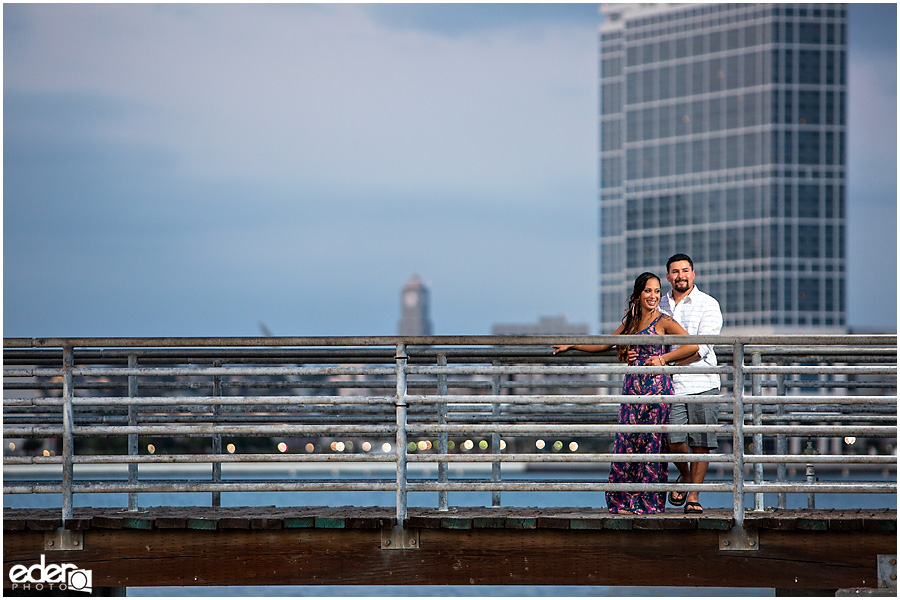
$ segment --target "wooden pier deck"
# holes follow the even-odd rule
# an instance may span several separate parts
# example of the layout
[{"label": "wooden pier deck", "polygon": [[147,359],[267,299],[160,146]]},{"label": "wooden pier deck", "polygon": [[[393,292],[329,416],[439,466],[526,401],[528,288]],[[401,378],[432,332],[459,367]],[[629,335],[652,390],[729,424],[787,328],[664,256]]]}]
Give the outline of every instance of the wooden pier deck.
[{"label": "wooden pier deck", "polygon": [[816,590],[829,595],[842,588],[878,588],[878,555],[896,555],[896,510],[771,510],[746,513],[743,550],[735,543],[731,510],[708,508],[702,516],[688,516],[679,511],[647,516],[612,516],[603,509],[570,508],[460,507],[443,512],[430,508],[410,508],[404,540],[397,540],[393,507],[152,507],[133,512],[115,508],[76,508],[66,528],[78,541],[80,549],[56,550],[46,544],[59,538],[60,509],[4,509],[4,587],[10,588],[9,569],[16,564],[36,564],[44,553],[47,562],[67,562],[92,571],[94,587],[225,585],[659,585],[652,573],[663,573],[668,586],[767,587],[790,591]]}]

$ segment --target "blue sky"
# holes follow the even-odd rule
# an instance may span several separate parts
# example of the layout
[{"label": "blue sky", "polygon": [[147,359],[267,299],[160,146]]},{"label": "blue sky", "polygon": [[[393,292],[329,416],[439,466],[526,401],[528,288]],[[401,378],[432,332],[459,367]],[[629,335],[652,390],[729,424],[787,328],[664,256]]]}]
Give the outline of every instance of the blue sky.
[{"label": "blue sky", "polygon": [[[4,336],[135,336],[258,335],[261,321],[276,335],[391,335],[397,331],[400,289],[415,272],[429,283],[436,334],[487,334],[494,322],[536,321],[539,316],[563,314],[596,330],[597,194],[597,5],[470,5],[4,4]],[[848,176],[849,324],[896,328],[896,5],[851,5]],[[887,279],[890,293],[872,294],[873,282]]]}]

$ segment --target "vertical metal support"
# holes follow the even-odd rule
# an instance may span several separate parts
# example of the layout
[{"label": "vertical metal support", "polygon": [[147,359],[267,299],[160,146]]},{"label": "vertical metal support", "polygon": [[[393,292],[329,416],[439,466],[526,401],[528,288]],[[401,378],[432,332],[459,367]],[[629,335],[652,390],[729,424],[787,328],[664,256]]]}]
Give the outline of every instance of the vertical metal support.
[{"label": "vertical metal support", "polygon": [[407,423],[408,410],[407,389],[407,373],[406,369],[408,360],[405,342],[399,342],[397,346],[396,357],[396,419],[397,429],[396,433],[397,455],[397,480],[396,515],[398,526],[403,528],[407,520]]},{"label": "vertical metal support", "polygon": [[[135,432],[127,436],[128,455],[135,456],[139,454],[139,436]],[[139,395],[138,382],[138,378],[134,375],[129,375],[127,379],[128,393],[128,398],[135,398]],[[138,469],[139,465],[136,463],[129,463],[128,468],[128,483],[132,485],[137,484],[138,480]],[[133,404],[129,404],[128,409],[128,425],[131,427],[137,427],[137,417],[138,407]],[[139,509],[138,497],[138,492],[129,492],[128,497],[128,511],[136,511]],[[129,369],[135,369],[137,366],[137,356],[133,354],[128,354],[128,365]]]},{"label": "vertical metal support", "polygon": [[63,490],[62,505],[62,520],[64,529],[67,521],[72,519],[73,513],[73,488],[74,472],[73,468],[74,440],[73,430],[74,422],[73,400],[74,394],[74,384],[72,371],[74,367],[74,349],[70,346],[63,346],[63,441],[62,486]]},{"label": "vertical metal support", "polygon": [[[491,482],[497,482],[501,481],[501,463],[497,461],[492,463]],[[495,454],[500,454],[500,433],[495,433],[491,435],[491,452]],[[499,396],[501,392],[500,379],[500,374],[494,374],[492,377],[492,395]],[[492,491],[492,507],[501,507],[501,491]],[[492,415],[496,416],[500,416],[500,402],[492,404]],[[501,364],[497,361],[493,361],[493,365],[498,366]]]},{"label": "vertical metal support", "polygon": [[[776,434],[776,455],[783,456],[787,454],[787,436],[784,434]],[[776,377],[776,393],[780,398],[786,395],[785,374],[778,374]],[[776,480],[779,484],[787,481],[787,466],[783,463],[778,463],[776,470]],[[787,504],[787,494],[780,491],[777,495],[777,507],[780,509],[785,509]],[[784,404],[778,404],[776,407],[776,414],[780,417],[784,416],[786,408]],[[779,366],[783,366],[783,361],[777,361]]]},{"label": "vertical metal support", "polygon": [[[440,454],[447,454],[449,451],[449,434],[445,432],[440,432],[438,439],[438,450]],[[448,392],[448,377],[446,373],[439,373],[437,381],[439,396],[446,396]],[[438,462],[438,481],[442,484],[447,483],[449,479],[448,474],[448,465],[445,461]],[[444,490],[438,492],[439,496],[438,509],[441,511],[449,511],[449,505],[448,492]],[[445,401],[438,405],[439,409],[439,424],[444,425],[447,421],[447,405]],[[447,367],[447,359],[445,354],[438,354],[437,361],[438,366],[443,367]]]},{"label": "vertical metal support", "polygon": [[[221,434],[214,434],[212,441],[212,452],[215,460],[212,464],[212,482],[221,482],[221,462],[218,460],[222,453],[222,438]],[[222,396],[221,375],[213,375],[213,396],[217,398]],[[221,507],[221,492],[212,492],[212,507]],[[217,403],[213,407],[213,413],[216,418],[221,414],[221,404]],[[216,360],[212,365],[217,368],[222,366],[222,361]],[[218,418],[216,422],[218,425]]]},{"label": "vertical metal support", "polygon": [[[752,384],[752,395],[757,397],[762,395],[762,387],[761,383],[762,375],[757,373],[751,376]],[[753,424],[757,426],[762,424],[762,406],[758,403],[752,404],[752,414]],[[763,435],[759,433],[753,435],[753,450],[755,455],[763,455]],[[753,506],[755,511],[764,511],[765,507],[764,493],[757,493],[753,495]],[[763,482],[764,475],[762,463],[754,463],[754,483],[759,484]],[[759,352],[752,353],[752,364],[759,367],[762,363],[761,356]]]},{"label": "vertical metal support", "polygon": [[734,528],[743,528],[744,512],[744,441],[743,430],[744,412],[743,399],[744,377],[743,365],[744,361],[744,348],[742,342],[736,341],[733,346],[733,424],[734,488]]},{"label": "vertical metal support", "polygon": [[[816,482],[815,469],[814,465],[809,462],[806,466],[806,480],[808,484],[813,484]],[[813,447],[812,438],[809,438],[805,452],[808,455],[816,455],[820,453]],[[808,509],[815,509],[815,493],[807,493],[807,499]]]}]

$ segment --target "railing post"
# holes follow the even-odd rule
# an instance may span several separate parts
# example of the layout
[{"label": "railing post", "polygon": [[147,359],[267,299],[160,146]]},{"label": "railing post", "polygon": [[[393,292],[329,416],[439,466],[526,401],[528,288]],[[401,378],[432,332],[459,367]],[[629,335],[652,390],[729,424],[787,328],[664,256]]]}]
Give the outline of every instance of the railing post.
[{"label": "railing post", "polygon": [[[787,454],[787,436],[784,434],[776,434],[776,455],[783,456]],[[786,396],[785,374],[776,374],[776,394],[780,397]],[[776,481],[780,484],[785,482],[787,478],[787,465],[783,463],[778,463],[776,471]],[[786,507],[787,494],[784,492],[777,493],[777,507],[784,510]],[[776,408],[776,414],[780,417],[784,417],[786,408],[784,404],[778,404]],[[776,364],[783,367],[784,361],[779,360]]]},{"label": "railing post", "polygon": [[[497,461],[492,463],[491,482],[499,482],[501,479],[501,463]],[[491,435],[491,452],[495,454],[500,454],[500,434],[495,433]],[[494,374],[492,377],[492,395],[499,396],[501,391],[500,380],[500,374]],[[501,507],[501,491],[492,491],[492,507]],[[492,408],[492,415],[496,416],[500,416],[500,403],[493,403]],[[499,361],[494,361],[493,366],[500,366]]]},{"label": "railing post", "polygon": [[[214,457],[214,461],[212,464],[212,482],[221,482],[221,470],[222,466],[218,459],[219,459],[222,453],[222,438],[221,434],[215,434],[212,440],[212,453]],[[217,398],[222,397],[221,375],[213,375],[213,396]],[[212,492],[212,507],[221,507],[221,492]],[[217,403],[213,407],[213,413],[216,418],[221,414],[221,404]],[[216,359],[212,365],[217,368],[222,366],[222,361]],[[217,418],[215,423],[219,424]]]},{"label": "railing post", "polygon": [[[816,482],[815,469],[814,465],[810,463],[807,463],[806,468],[806,482],[809,484],[813,484]],[[807,447],[804,453],[811,456],[819,453],[813,446],[811,436],[807,442]],[[815,509],[815,493],[807,493],[807,508],[811,510]]]},{"label": "railing post", "polygon": [[396,364],[396,424],[397,464],[396,515],[398,526],[404,527],[407,520],[407,421],[408,410],[407,389],[407,351],[405,343],[401,342],[397,345],[395,360]]},{"label": "railing post", "polygon": [[63,346],[63,444],[62,485],[63,489],[62,506],[62,514],[63,528],[67,521],[72,519],[73,513],[73,487],[74,473],[73,469],[74,437],[73,433],[74,417],[73,403],[74,391],[73,371],[74,365],[74,349],[70,346]]},{"label": "railing post", "polygon": [[[438,439],[438,452],[445,456],[449,451],[449,435],[445,432],[440,432]],[[438,394],[442,396],[446,396],[448,392],[448,377],[446,373],[440,373],[437,378],[438,390]],[[438,462],[438,479],[439,483],[444,484],[448,482],[448,464],[444,461]],[[449,506],[448,491],[443,490],[439,492],[439,504],[438,509],[441,511],[449,511]],[[439,409],[439,424],[442,425],[446,424],[447,410],[447,405],[445,401],[438,405]],[[437,358],[438,366],[447,367],[447,359],[445,354],[439,354]]]},{"label": "railing post", "polygon": [[[762,396],[761,374],[756,373],[751,376],[752,382],[752,396]],[[753,435],[753,450],[755,455],[763,455],[763,436],[760,432]],[[762,425],[762,406],[755,402],[752,406],[752,412],[753,424],[757,426]],[[753,496],[754,511],[764,511],[765,507],[764,493],[755,493]],[[764,475],[762,463],[754,463],[754,483],[759,484],[763,482]],[[752,364],[759,367],[762,363],[761,354],[755,351],[752,355]]]},{"label": "railing post", "polygon": [[743,369],[744,355],[744,348],[742,342],[736,341],[733,346],[733,432],[734,480],[734,528],[743,528],[744,512],[744,494],[743,490],[744,476],[744,445],[743,430],[744,412],[743,399],[744,373]]},{"label": "railing post", "polygon": [[[139,436],[135,432],[127,436],[128,455],[135,456],[139,454]],[[137,376],[133,375],[129,375],[127,379],[128,391],[129,398],[133,398],[137,397],[139,393]],[[133,485],[138,482],[138,463],[129,463],[128,468],[128,483]],[[131,427],[137,427],[137,417],[138,407],[133,404],[129,404],[128,409],[128,425]],[[139,509],[138,497],[138,492],[129,492],[128,497],[128,511],[136,511]],[[134,354],[128,354],[128,365],[129,369],[135,369],[137,366],[137,356]]]}]

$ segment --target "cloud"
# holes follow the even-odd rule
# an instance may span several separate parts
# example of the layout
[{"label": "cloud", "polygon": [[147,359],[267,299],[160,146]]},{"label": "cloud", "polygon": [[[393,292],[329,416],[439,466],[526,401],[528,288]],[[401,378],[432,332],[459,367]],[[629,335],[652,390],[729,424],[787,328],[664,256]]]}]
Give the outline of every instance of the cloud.
[{"label": "cloud", "polygon": [[[112,8],[79,6],[47,10],[36,27],[33,52],[8,70],[7,85],[103,94],[151,104],[156,112],[106,131],[109,137],[170,146],[177,150],[184,171],[213,179],[242,172],[282,182],[334,181],[352,173],[372,185],[397,186],[447,185],[483,188],[532,187],[544,172],[580,172],[584,164],[571,163],[573,135],[588,158],[595,139],[576,111],[593,102],[595,89],[589,79],[573,75],[594,70],[593,37],[573,38],[568,28],[547,28],[543,41],[516,39],[503,29],[477,41],[452,41],[417,30],[389,33],[367,19],[365,7],[339,6],[327,11],[277,11],[239,5],[203,6],[199,17],[137,5]],[[412,6],[411,13],[447,10]],[[68,49],[63,60],[56,56],[60,43]],[[116,27],[105,27],[113,10]],[[371,10],[397,12],[397,8],[384,7]]]}]

